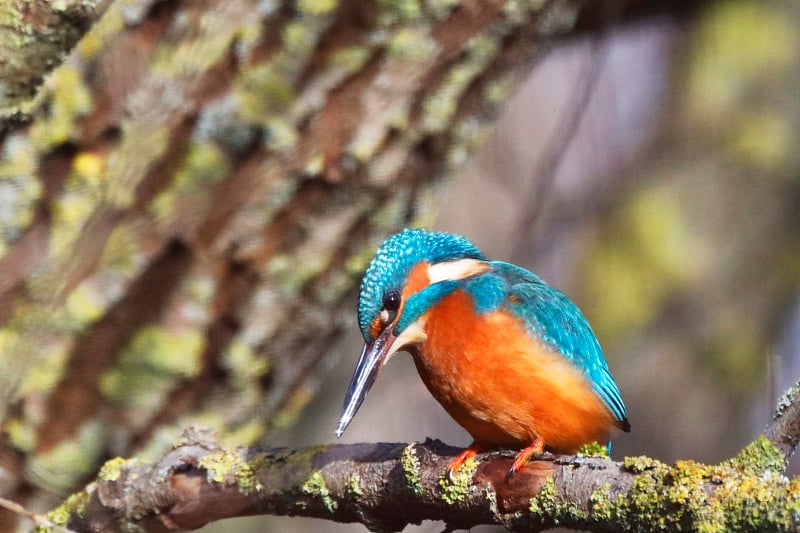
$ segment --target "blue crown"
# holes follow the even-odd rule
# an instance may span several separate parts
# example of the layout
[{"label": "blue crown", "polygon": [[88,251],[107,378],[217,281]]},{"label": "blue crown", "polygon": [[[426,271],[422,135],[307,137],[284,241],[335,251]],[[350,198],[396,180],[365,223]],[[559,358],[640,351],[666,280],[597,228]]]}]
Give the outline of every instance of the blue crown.
[{"label": "blue crown", "polygon": [[405,229],[390,237],[380,246],[366,271],[361,284],[358,307],[358,318],[363,337],[369,343],[372,339],[369,333],[370,324],[381,311],[384,295],[393,290],[401,291],[406,279],[414,265],[424,260],[432,264],[448,260],[455,260],[467,258],[487,260],[477,247],[465,238],[458,235],[442,232],[432,232],[420,229]]}]

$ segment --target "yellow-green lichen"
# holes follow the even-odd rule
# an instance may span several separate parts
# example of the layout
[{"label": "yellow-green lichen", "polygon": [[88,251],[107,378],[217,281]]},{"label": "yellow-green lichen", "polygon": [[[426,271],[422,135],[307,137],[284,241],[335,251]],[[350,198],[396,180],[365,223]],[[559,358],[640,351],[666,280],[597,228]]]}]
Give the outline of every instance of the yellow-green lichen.
[{"label": "yellow-green lichen", "polygon": [[79,183],[78,187],[85,187],[91,190],[96,191],[99,199],[105,179],[105,172],[106,160],[101,156],[93,152],[85,151],[76,155],[72,162],[72,175],[67,183],[67,187],[75,187],[74,183]]},{"label": "yellow-green lichen", "polygon": [[380,8],[380,25],[388,26],[416,21],[422,14],[421,8],[419,0],[379,0],[377,3]]},{"label": "yellow-green lichen", "polygon": [[241,458],[236,454],[232,454],[224,450],[217,450],[206,456],[197,465],[207,470],[207,479],[211,482],[221,483],[225,481],[226,477],[232,476],[234,469],[242,464]]},{"label": "yellow-green lichen", "polygon": [[105,49],[108,41],[119,35],[125,26],[124,8],[125,10],[124,2],[114,2],[109,8],[103,16],[99,18],[87,33],[86,32],[76,45],[76,50],[81,59],[88,62]]},{"label": "yellow-green lichen", "polygon": [[[590,287],[590,305],[609,312],[594,312],[592,326],[601,336],[620,337],[634,325],[640,327],[652,320],[671,296],[707,276],[713,257],[709,252],[714,248],[689,222],[690,218],[686,211],[682,188],[661,183],[645,188],[631,196],[617,214],[617,220],[611,224],[616,228],[599,239],[585,264],[586,280],[600,272],[624,272],[625,274],[606,279],[607,283],[604,288]],[[613,298],[614,304],[609,307],[608,300]],[[741,341],[741,335],[736,335],[737,340]]]},{"label": "yellow-green lichen", "polygon": [[287,55],[301,58],[309,54],[313,49],[319,36],[318,32],[322,26],[318,23],[312,23],[313,19],[303,18],[287,23],[283,28],[281,34]]},{"label": "yellow-green lichen", "polygon": [[225,175],[229,170],[229,165],[219,147],[210,143],[195,141],[189,147],[184,163],[175,176],[172,186],[178,188],[185,192],[201,191],[206,190],[221,180],[221,175]]},{"label": "yellow-green lichen", "polygon": [[263,465],[264,455],[258,455],[241,466],[235,473],[235,478],[239,491],[244,494],[250,494],[264,489],[256,474],[260,471]]},{"label": "yellow-green lichen", "polygon": [[321,174],[324,168],[325,161],[323,154],[318,154],[310,157],[306,162],[305,167],[303,170],[306,175],[312,176]]},{"label": "yellow-green lichen", "polygon": [[78,326],[82,327],[91,323],[100,317],[105,310],[106,298],[109,296],[86,282],[73,290],[67,298],[65,304],[65,309],[68,315],[74,322]]},{"label": "yellow-green lichen", "polygon": [[[1,6],[0,7],[0,25],[7,27],[19,27],[24,24],[23,12],[11,3]],[[32,30],[22,32],[23,34],[30,33]],[[11,46],[7,44],[4,46]]]},{"label": "yellow-green lichen", "polygon": [[[226,175],[229,169],[220,147],[204,140],[204,142],[196,141],[192,142],[183,163],[175,175],[172,186],[160,192],[150,203],[149,209],[155,219],[170,224],[174,222],[176,211],[191,206],[199,212],[215,199],[209,197],[208,193],[221,178]],[[221,135],[216,131],[204,131],[204,135]],[[233,133],[226,136],[227,143],[234,138]]]},{"label": "yellow-green lichen", "polygon": [[362,68],[371,54],[371,49],[360,46],[353,46],[335,49],[328,58],[329,65],[333,67],[338,67],[347,72],[356,72]]},{"label": "yellow-green lichen", "polygon": [[223,364],[231,373],[231,380],[239,387],[244,387],[254,380],[257,380],[267,373],[270,367],[268,358],[255,350],[253,346],[236,338],[228,347],[223,356]]},{"label": "yellow-green lichen", "polygon": [[360,479],[358,475],[354,474],[348,478],[347,485],[347,490],[348,494],[359,497],[364,495],[363,491],[360,484]]},{"label": "yellow-green lichen", "polygon": [[731,144],[727,146],[735,157],[747,164],[777,173],[781,173],[782,167],[794,148],[794,126],[789,116],[779,109],[752,109],[741,111],[736,118],[736,127],[732,135]]},{"label": "yellow-green lichen", "polygon": [[73,180],[69,179],[66,184],[67,188],[53,208],[53,224],[50,232],[49,247],[49,254],[53,261],[65,263],[69,257],[70,252],[74,250],[79,237],[85,229],[85,225],[96,206],[96,197],[89,191],[70,188]]},{"label": "yellow-green lichen", "polygon": [[591,515],[594,520],[603,521],[610,521],[613,516],[613,504],[608,495],[612,485],[608,482],[591,493],[590,497]]},{"label": "yellow-green lichen", "polygon": [[783,470],[785,463],[783,456],[774,444],[761,434],[756,440],[746,447],[735,457],[731,459],[728,463],[732,467],[748,473],[755,474],[769,470],[779,472]]},{"label": "yellow-green lichen", "polygon": [[243,494],[250,494],[263,488],[256,475],[260,465],[263,460],[263,455],[246,462],[236,451],[221,449],[208,454],[199,461],[198,466],[206,470],[208,481],[214,483],[224,483],[228,484],[235,483],[239,491]]},{"label": "yellow-green lichen", "polygon": [[496,37],[488,36],[475,37],[470,43],[467,54],[465,59],[450,69],[442,83],[432,95],[426,98],[423,105],[424,112],[423,125],[427,131],[440,131],[450,127],[461,96],[475,77],[482,73],[484,68],[497,54],[499,47]]},{"label": "yellow-green lichen", "polygon": [[159,373],[172,374],[182,376],[195,376],[200,370],[200,362],[198,358],[198,352],[203,344],[202,334],[192,330],[169,330],[153,326],[142,328],[136,335],[131,343],[130,350],[141,361],[145,361],[151,366],[151,370],[155,370]]},{"label": "yellow-green lichen", "polygon": [[[149,259],[139,248],[138,234],[142,231],[139,227],[127,222],[123,222],[115,227],[108,237],[101,259],[103,269],[124,279],[132,279],[139,271],[142,265]],[[105,300],[109,299],[108,295],[100,294],[97,299]]]},{"label": "yellow-green lichen", "polygon": [[589,457],[596,456],[608,456],[608,446],[601,444],[597,442],[593,442],[582,445],[577,452],[581,455]]},{"label": "yellow-green lichen", "polygon": [[468,459],[450,476],[446,472],[440,480],[439,484],[442,490],[442,499],[448,504],[453,505],[460,502],[473,490],[472,479],[479,463],[477,460],[472,457]]},{"label": "yellow-green lichen", "polygon": [[549,478],[545,483],[540,492],[530,500],[529,510],[532,515],[542,521],[550,520],[557,525],[563,521],[568,521],[572,526],[575,522],[586,520],[588,516],[586,512],[580,509],[576,503],[563,501],[557,495],[553,478]]},{"label": "yellow-green lichen", "polygon": [[403,449],[400,460],[401,465],[407,484],[415,494],[422,494],[422,488],[420,476],[420,462],[415,449],[415,443],[411,443]]},{"label": "yellow-green lichen", "polygon": [[294,126],[281,118],[274,117],[266,122],[265,137],[265,144],[267,148],[280,152],[288,152],[294,148],[298,139],[298,134]]},{"label": "yellow-green lichen", "polygon": [[[42,349],[38,360],[33,364],[20,384],[20,395],[25,396],[32,393],[41,393],[51,391],[63,376],[62,374],[68,357],[68,346],[63,344],[54,346],[50,349]],[[4,331],[0,333],[0,350],[5,346],[3,340],[7,337],[8,332]]]},{"label": "yellow-green lichen", "polygon": [[298,10],[302,13],[310,15],[323,15],[329,13],[338,7],[338,0],[298,0],[296,4]]},{"label": "yellow-green lichen", "polygon": [[25,452],[32,452],[36,445],[36,428],[32,425],[30,421],[19,418],[9,418],[3,426],[3,430],[6,434],[9,441],[16,449]]},{"label": "yellow-green lichen", "polygon": [[646,456],[635,456],[633,457],[624,457],[622,464],[625,469],[632,473],[640,473],[650,469],[656,468],[662,464],[659,461]]},{"label": "yellow-green lichen", "polygon": [[545,4],[544,0],[509,0],[504,4],[503,15],[507,23],[514,25],[522,25],[527,23]]},{"label": "yellow-green lichen", "polygon": [[594,491],[592,502],[595,518],[609,520],[624,531],[649,531],[654,529],[685,529],[691,526],[693,530],[705,533],[730,532],[747,532],[785,530],[790,527],[800,507],[800,479],[789,480],[779,471],[783,464],[781,455],[765,438],[759,438],[735,458],[717,465],[706,465],[692,461],[678,461],[671,467],[657,461],[645,458],[627,458],[623,464],[626,469],[638,474],[628,494],[621,494],[612,502],[605,497],[607,490]]},{"label": "yellow-green lichen", "polygon": [[53,72],[47,83],[47,89],[50,93],[47,116],[37,121],[31,126],[30,137],[38,147],[40,152],[44,152],[52,146],[64,143],[77,137],[79,133],[77,126],[79,118],[89,112],[92,106],[92,100],[90,92],[84,83],[81,73],[71,65],[63,65]]},{"label": "yellow-green lichen", "polygon": [[440,20],[445,18],[457,7],[461,5],[460,0],[426,0],[426,14],[427,14],[437,20]]},{"label": "yellow-green lichen", "polygon": [[417,28],[419,27],[408,28],[404,27],[399,29],[393,33],[388,43],[387,50],[388,57],[401,57],[405,59],[416,61],[423,61],[433,56],[438,45],[430,35],[426,28]]},{"label": "yellow-green lichen", "polygon": [[483,97],[487,104],[494,105],[498,105],[504,103],[510,96],[513,90],[516,86],[513,78],[509,76],[501,76],[490,81],[483,90]]},{"label": "yellow-green lichen", "polygon": [[[85,490],[71,495],[59,506],[46,514],[46,518],[57,526],[66,527],[73,516],[82,517],[86,506],[89,502],[91,497]],[[37,533],[42,533],[53,529],[40,526],[33,530]]]},{"label": "yellow-green lichen", "polygon": [[199,356],[203,341],[202,332],[194,328],[170,329],[154,326],[148,326],[141,329],[124,350],[116,366],[105,372],[100,379],[100,387],[105,396],[115,402],[145,411],[157,409],[162,397],[157,393],[166,393],[177,379],[196,375],[200,368]]},{"label": "yellow-green lichen", "polygon": [[778,78],[776,73],[795,68],[800,48],[800,34],[790,18],[772,9],[766,3],[754,1],[739,1],[711,4],[698,20],[701,31],[697,31],[690,64],[686,93],[688,97],[688,116],[694,117],[703,122],[705,127],[719,121],[729,121],[747,107],[743,104],[750,96]]},{"label": "yellow-green lichen", "polygon": [[[229,51],[232,43],[237,36],[236,28],[224,24],[206,23],[202,22],[197,26],[204,30],[197,38],[162,46],[158,49],[151,67],[154,73],[177,77],[187,77],[196,75],[207,71],[222,60]],[[202,16],[204,21],[211,19],[224,20],[224,17],[219,17],[212,10]]]},{"label": "yellow-green lichen", "polygon": [[238,110],[244,119],[256,123],[262,122],[273,113],[277,112],[291,103],[295,96],[295,91],[288,78],[280,71],[279,66],[272,61],[267,63],[251,66],[243,70],[241,74],[235,79],[233,86],[233,93],[236,99]]},{"label": "yellow-green lichen", "polygon": [[137,459],[127,459],[120,457],[116,457],[105,462],[98,474],[98,479],[109,481],[115,481],[120,477],[124,468],[138,463]]},{"label": "yellow-green lichen", "polygon": [[40,180],[30,178],[36,173],[37,155],[33,145],[28,138],[21,135],[10,135],[7,139],[0,155],[0,229],[0,254],[5,251],[6,245],[17,239],[25,227],[32,221],[42,188]]},{"label": "yellow-green lichen", "polygon": [[[127,120],[122,122],[121,142],[108,157],[106,179],[108,186],[104,191],[105,199],[110,206],[122,209],[130,207],[135,199],[135,191],[153,163],[163,156],[167,150],[171,139],[171,130],[162,122],[175,111],[169,108],[168,102],[163,102],[163,112],[157,117],[146,116],[144,112],[140,113],[136,120]],[[145,151],[141,150],[143,145],[149,148]]]},{"label": "yellow-green lichen", "polygon": [[321,499],[326,509],[332,513],[337,509],[338,505],[336,501],[331,497],[330,492],[326,484],[325,480],[320,471],[314,471],[309,478],[301,487],[304,493]]}]

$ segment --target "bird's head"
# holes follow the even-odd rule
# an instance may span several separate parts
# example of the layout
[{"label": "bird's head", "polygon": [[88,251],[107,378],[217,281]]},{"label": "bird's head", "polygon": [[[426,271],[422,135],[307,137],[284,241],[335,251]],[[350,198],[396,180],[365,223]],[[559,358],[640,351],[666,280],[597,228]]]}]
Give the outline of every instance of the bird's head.
[{"label": "bird's head", "polygon": [[465,279],[489,269],[485,256],[470,242],[459,235],[415,229],[407,229],[388,238],[379,248],[366,271],[361,284],[358,306],[358,320],[365,344],[347,392],[336,435],[340,437],[358,410],[382,367],[393,353],[416,346],[425,341],[425,313],[451,292]]}]

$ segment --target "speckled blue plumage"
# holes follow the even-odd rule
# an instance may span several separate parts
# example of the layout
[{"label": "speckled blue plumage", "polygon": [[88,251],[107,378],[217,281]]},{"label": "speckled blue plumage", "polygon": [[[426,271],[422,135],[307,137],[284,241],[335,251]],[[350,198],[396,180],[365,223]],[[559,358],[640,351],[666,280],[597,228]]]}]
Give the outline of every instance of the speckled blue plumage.
[{"label": "speckled blue plumage", "polygon": [[549,347],[565,356],[582,370],[592,384],[594,390],[619,422],[626,421],[626,409],[619,390],[609,370],[598,341],[587,320],[577,306],[560,291],[548,285],[537,276],[515,265],[502,262],[492,262],[493,271],[480,277],[491,276],[499,277],[507,282],[507,295],[502,305],[524,322],[526,330],[534,337],[540,339]]},{"label": "speckled blue plumage", "polygon": [[369,331],[370,323],[381,310],[383,298],[388,292],[394,290],[401,291],[406,278],[413,266],[423,260],[433,263],[442,261],[469,258],[485,260],[483,254],[468,240],[460,236],[443,232],[434,232],[418,229],[406,229],[390,237],[379,247],[362,280],[359,297],[358,310],[359,327],[365,340],[371,342]]},{"label": "speckled blue plumage", "polygon": [[[395,330],[400,332],[445,296],[456,290],[464,290],[471,296],[478,315],[505,309],[518,318],[530,335],[552,350],[561,354],[583,371],[598,396],[625,429],[627,425],[626,410],[618,388],[611,375],[599,344],[584,315],[565,295],[525,269],[509,263],[496,261],[488,263],[492,270],[457,281],[448,280],[430,286],[415,294],[406,303]],[[407,276],[414,265],[423,260],[431,264],[467,258],[486,260],[482,253],[469,241],[457,235],[419,230],[406,230],[389,238],[378,250],[362,281],[358,310],[359,324],[365,339],[369,342],[369,325],[380,311],[384,294],[392,290],[401,290]]]}]

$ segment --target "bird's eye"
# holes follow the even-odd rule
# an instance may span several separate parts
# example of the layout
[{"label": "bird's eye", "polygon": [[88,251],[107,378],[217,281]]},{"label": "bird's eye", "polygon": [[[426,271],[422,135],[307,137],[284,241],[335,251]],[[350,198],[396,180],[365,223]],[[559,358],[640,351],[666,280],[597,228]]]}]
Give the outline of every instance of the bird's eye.
[{"label": "bird's eye", "polygon": [[384,296],[383,303],[383,308],[390,312],[394,312],[398,310],[400,306],[400,299],[401,301],[400,293],[396,291],[391,291]]}]

